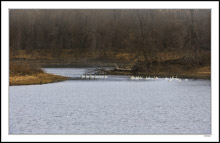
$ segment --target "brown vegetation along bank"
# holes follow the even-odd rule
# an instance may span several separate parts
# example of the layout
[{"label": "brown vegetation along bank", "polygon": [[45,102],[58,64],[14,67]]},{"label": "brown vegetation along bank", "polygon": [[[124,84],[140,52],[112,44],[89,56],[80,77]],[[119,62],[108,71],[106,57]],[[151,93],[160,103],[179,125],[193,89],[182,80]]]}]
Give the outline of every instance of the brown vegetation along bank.
[{"label": "brown vegetation along bank", "polygon": [[62,76],[45,73],[44,72],[42,69],[35,64],[26,62],[27,61],[24,61],[20,62],[10,62],[10,67],[9,84],[12,85],[23,85],[40,84],[49,83],[61,81],[69,79],[67,78],[69,77],[64,77]]},{"label": "brown vegetation along bank", "polygon": [[144,72],[141,71],[137,74],[136,72],[135,74],[133,70],[128,70],[118,69],[108,70],[103,72],[103,70],[101,73],[112,75],[131,75],[148,76],[152,76],[165,77],[169,77],[176,76],[181,78],[185,78],[202,79],[210,79],[211,77],[211,67],[209,66],[198,67],[196,68],[187,69],[178,65],[170,65],[169,68],[165,67],[160,67],[158,66],[154,68],[152,68],[152,71],[148,71]]},{"label": "brown vegetation along bank", "polygon": [[39,74],[31,75],[19,75],[11,76],[9,77],[10,81],[10,85],[24,85],[39,84],[43,84],[48,83],[57,82],[65,80],[69,79],[67,78],[69,77],[65,77],[51,74],[45,73],[37,73]]}]

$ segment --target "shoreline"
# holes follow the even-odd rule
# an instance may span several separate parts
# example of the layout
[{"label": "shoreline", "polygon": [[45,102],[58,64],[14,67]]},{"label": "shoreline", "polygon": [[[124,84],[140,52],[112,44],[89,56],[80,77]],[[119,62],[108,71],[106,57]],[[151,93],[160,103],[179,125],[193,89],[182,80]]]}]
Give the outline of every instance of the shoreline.
[{"label": "shoreline", "polygon": [[[56,75],[48,73],[37,73],[39,74],[27,75],[15,75],[9,76],[9,86],[26,85],[39,85],[43,84],[59,82],[64,81],[70,79],[70,77],[66,77],[58,75]],[[144,77],[148,76],[152,77],[156,76],[160,78],[171,77],[176,76],[179,78],[201,79],[211,79],[211,76],[210,67],[201,67],[203,68],[192,69],[185,71],[176,71],[174,72],[162,70],[157,70],[150,72],[141,72],[136,76],[140,76]],[[95,71],[95,74],[112,75],[121,75],[134,76],[133,72],[130,70],[111,69],[113,70],[98,69],[100,70]]]},{"label": "shoreline", "polygon": [[37,73],[39,74],[29,75],[19,75],[9,76],[9,86],[22,85],[39,85],[43,84],[59,82],[62,81],[70,79],[68,78],[70,77],[66,77],[52,74],[46,73]]},{"label": "shoreline", "polygon": [[[171,70],[167,70],[155,69],[151,72],[139,72],[139,74],[137,75],[136,76],[143,76],[141,77],[152,76],[150,77],[155,76],[162,78],[175,76],[174,77],[184,78],[199,79],[211,79],[211,71],[210,66],[205,66],[207,67],[196,68],[194,69],[173,71]],[[131,70],[124,70],[114,69],[112,70],[98,70],[97,73],[99,74],[116,75],[120,75],[135,76]]]},{"label": "shoreline", "polygon": [[[209,79],[209,80],[211,79],[211,75],[195,75],[197,74],[193,75],[189,75],[181,74],[177,75],[165,74],[164,73],[160,74],[154,74],[156,73],[152,74],[148,74],[144,73],[146,74],[137,75],[137,76],[148,77],[148,76],[153,77],[155,76],[159,78],[164,78],[168,77],[167,78],[171,77],[175,76],[173,77],[177,76],[178,78],[182,78],[197,79]],[[133,74],[129,73],[117,73],[111,72],[113,73],[109,73],[106,75],[123,75],[130,76],[134,76]]]}]

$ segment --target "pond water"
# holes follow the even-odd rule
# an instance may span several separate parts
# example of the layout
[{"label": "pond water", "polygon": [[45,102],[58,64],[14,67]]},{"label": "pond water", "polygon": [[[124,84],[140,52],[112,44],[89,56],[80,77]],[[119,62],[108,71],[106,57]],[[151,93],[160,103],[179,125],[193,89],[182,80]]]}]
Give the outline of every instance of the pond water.
[{"label": "pond water", "polygon": [[[108,76],[108,78],[100,80],[69,80],[61,82],[40,85],[10,86],[9,101],[9,133],[12,134],[211,134],[211,84],[210,80],[197,80],[189,79],[188,81],[182,80],[181,82],[174,80],[170,82],[162,78],[155,80],[132,80],[127,76]],[[83,74],[90,74],[95,69],[63,68],[45,68],[46,72],[73,77],[79,77]]]}]

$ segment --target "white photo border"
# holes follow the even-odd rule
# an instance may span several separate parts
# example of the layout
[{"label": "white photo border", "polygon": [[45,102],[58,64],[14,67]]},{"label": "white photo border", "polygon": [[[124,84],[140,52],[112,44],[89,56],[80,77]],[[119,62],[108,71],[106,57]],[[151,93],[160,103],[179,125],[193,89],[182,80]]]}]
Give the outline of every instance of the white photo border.
[{"label": "white photo border", "polygon": [[[2,70],[1,79],[1,131],[2,141],[219,141],[219,1],[209,2],[169,2],[170,1],[164,2],[145,2],[141,1],[137,2],[83,2],[69,2],[65,1],[55,2],[38,2],[34,2],[1,2],[1,18],[2,24],[1,31],[2,29],[1,38],[2,43],[1,48],[1,68]],[[212,93],[211,97],[212,109],[212,134],[210,135],[9,135],[8,132],[9,126],[8,122],[9,120],[8,111],[9,81],[9,9],[211,9],[212,18],[211,23],[211,65],[211,89]]]}]

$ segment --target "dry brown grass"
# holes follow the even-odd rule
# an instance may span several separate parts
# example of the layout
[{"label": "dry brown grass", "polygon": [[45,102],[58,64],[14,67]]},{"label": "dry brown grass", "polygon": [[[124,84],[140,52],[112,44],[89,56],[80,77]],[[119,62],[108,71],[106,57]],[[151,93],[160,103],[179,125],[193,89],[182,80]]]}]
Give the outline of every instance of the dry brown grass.
[{"label": "dry brown grass", "polygon": [[165,67],[162,66],[161,68],[157,67],[154,68],[152,72],[148,72],[147,74],[149,75],[156,76],[167,77],[172,76],[176,76],[184,78],[195,78],[210,79],[211,75],[211,73],[210,66],[198,67],[197,68],[185,69],[185,67],[184,66],[176,65],[168,65]]},{"label": "dry brown grass", "polygon": [[43,71],[38,65],[31,63],[29,63],[24,61],[20,61],[18,62],[10,62],[10,66],[9,83],[11,85],[23,85],[38,84],[42,84],[47,83],[56,82],[68,79],[69,78],[61,76],[45,73]]},{"label": "dry brown grass", "polygon": [[[210,79],[211,77],[211,70],[210,66],[206,66],[192,69],[186,69],[182,66],[178,65],[172,65],[170,64],[166,66],[159,66],[153,67],[151,72],[140,72],[139,75],[146,76],[151,76],[168,77],[177,76],[183,78],[195,78],[206,79]],[[108,71],[105,73],[112,75],[133,75],[133,73],[132,71],[128,71],[112,70],[113,71]]]},{"label": "dry brown grass", "polygon": [[16,75],[32,75],[36,74],[43,73],[43,70],[36,64],[30,63],[23,61],[21,62],[10,62],[9,71],[11,76]]},{"label": "dry brown grass", "polygon": [[43,84],[48,83],[57,82],[65,80],[69,79],[67,78],[69,77],[65,77],[51,74],[45,73],[37,73],[39,74],[31,75],[20,75],[10,76],[9,79],[10,85],[24,85],[39,84]]}]

